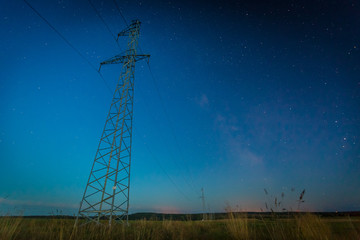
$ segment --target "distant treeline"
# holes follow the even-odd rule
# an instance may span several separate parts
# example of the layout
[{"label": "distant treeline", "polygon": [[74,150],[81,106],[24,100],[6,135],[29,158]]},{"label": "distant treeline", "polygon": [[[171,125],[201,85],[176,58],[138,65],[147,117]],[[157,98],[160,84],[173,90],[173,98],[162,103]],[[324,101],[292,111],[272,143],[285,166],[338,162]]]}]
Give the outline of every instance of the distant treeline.
[{"label": "distant treeline", "polygon": [[[165,220],[188,221],[196,221],[203,220],[203,213],[189,214],[176,214],[154,213],[149,212],[147,213],[135,213],[129,215],[129,220],[139,220],[143,219],[150,220]],[[273,217],[275,215],[280,218],[293,218],[298,215],[305,214],[305,212],[251,212],[234,212],[234,214],[246,215],[249,218],[253,218],[260,219]],[[312,214],[317,215],[323,217],[342,217],[346,216],[355,217],[360,217],[360,211],[349,211],[347,212],[312,212]],[[42,218],[71,219],[75,219],[77,216],[63,215],[45,215],[41,216],[18,216],[24,218]],[[225,212],[221,213],[216,213],[206,214],[206,219],[218,220],[225,219],[229,219],[229,213]]]},{"label": "distant treeline", "polygon": [[[183,221],[192,220],[196,221],[199,220],[203,220],[203,214],[173,214],[151,213],[137,213],[129,215],[129,220],[138,220],[142,219],[151,220],[178,220]],[[274,212],[276,213],[268,212],[234,212],[234,214],[246,215],[249,218],[256,218],[261,219],[269,217],[273,217],[275,215],[282,218],[293,218],[298,215],[304,214],[307,212]],[[317,215],[323,217],[341,217],[348,216],[352,217],[356,216],[360,216],[360,211],[350,211],[348,212],[312,212],[312,214]],[[224,212],[222,213],[216,213],[206,214],[207,219],[229,219],[229,212]]]}]

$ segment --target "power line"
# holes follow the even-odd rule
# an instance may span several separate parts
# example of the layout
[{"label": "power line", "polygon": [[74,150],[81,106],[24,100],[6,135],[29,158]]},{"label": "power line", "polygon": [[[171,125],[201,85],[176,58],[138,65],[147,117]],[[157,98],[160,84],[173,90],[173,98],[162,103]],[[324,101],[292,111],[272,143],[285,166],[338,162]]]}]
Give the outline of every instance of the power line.
[{"label": "power line", "polygon": [[[174,154],[170,151],[170,153],[171,157],[170,157],[180,170],[180,168],[181,168],[179,164],[175,160]],[[159,135],[159,136],[163,142],[166,142],[164,137],[160,130],[158,128],[157,131]],[[181,175],[186,184],[191,188],[192,188],[188,181],[182,173]],[[151,111],[150,113],[149,111],[148,116],[150,116],[152,118],[153,122],[157,122],[154,117]],[[147,101],[144,99],[146,101],[142,102],[145,104],[145,109],[150,109],[150,108]],[[141,95],[145,95],[142,91],[139,85],[137,88],[140,93],[139,97],[140,96],[141,98]],[[198,194],[196,191],[196,195]],[[156,128],[156,125],[155,126]]]},{"label": "power line", "polygon": [[119,48],[120,48],[119,43],[118,45],[117,39],[111,30],[108,25],[102,17],[101,15],[91,1],[92,0],[88,0],[89,3],[95,12],[96,14],[102,22],[106,27],[109,32],[113,37]]},{"label": "power line", "polygon": [[167,177],[175,187],[179,193],[185,197],[188,201],[191,201],[180,189],[174,181],[169,175],[166,171],[162,166],[159,161],[152,152],[149,148],[147,144],[145,142],[144,144],[146,147],[148,151],[152,157],[157,163],[158,165]]},{"label": "power line", "polygon": [[120,15],[124,21],[127,26],[128,26],[128,24],[119,7],[116,1],[117,0],[113,0],[114,3]]},{"label": "power line", "polygon": [[175,131],[173,127],[167,111],[165,107],[163,99],[160,93],[160,91],[156,80],[152,71],[149,63],[147,61],[148,68],[154,85],[158,96],[160,100],[162,107],[164,113],[168,122],[169,126],[170,129],[176,145],[180,154],[180,156],[182,160],[187,171],[189,172],[191,181],[191,185],[187,182],[188,185],[191,186],[194,191],[195,191],[197,195],[198,193],[195,189],[194,181],[191,173],[188,167],[185,163],[184,157],[182,152],[181,149],[180,145],[176,136]]},{"label": "power line", "polygon": [[99,74],[99,75],[104,82],[106,86],[110,92],[111,94],[111,91],[107,83],[102,75],[92,63],[76,48],[55,28],[52,24],[35,9],[28,1],[24,0],[23,0],[43,21],[52,29],[53,29],[64,42],[69,46],[86,62],[87,62],[90,67]]}]

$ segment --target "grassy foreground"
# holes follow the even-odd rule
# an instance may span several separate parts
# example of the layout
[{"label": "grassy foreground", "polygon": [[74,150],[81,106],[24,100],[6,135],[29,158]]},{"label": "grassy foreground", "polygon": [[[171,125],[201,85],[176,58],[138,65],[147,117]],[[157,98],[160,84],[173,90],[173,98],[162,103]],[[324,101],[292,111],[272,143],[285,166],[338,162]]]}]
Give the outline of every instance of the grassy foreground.
[{"label": "grassy foreground", "polygon": [[165,220],[159,221],[143,220],[131,221],[129,226],[117,224],[111,228],[102,226],[92,225],[87,225],[74,229],[74,219],[49,218],[41,219],[37,218],[3,217],[0,218],[0,240],[7,240],[58,239],[86,240],[97,239],[105,240],[120,239],[134,240],[151,239],[155,240],[176,239],[182,240],[201,239],[207,240],[218,239],[224,240],[229,239],[309,239],[337,239],[356,240],[360,239],[360,217],[353,217],[321,218],[320,216],[309,213],[291,216],[286,218],[280,217],[275,214],[270,217],[264,218],[260,216],[257,218],[249,217],[245,214],[229,213],[228,219],[208,221],[179,221]]}]

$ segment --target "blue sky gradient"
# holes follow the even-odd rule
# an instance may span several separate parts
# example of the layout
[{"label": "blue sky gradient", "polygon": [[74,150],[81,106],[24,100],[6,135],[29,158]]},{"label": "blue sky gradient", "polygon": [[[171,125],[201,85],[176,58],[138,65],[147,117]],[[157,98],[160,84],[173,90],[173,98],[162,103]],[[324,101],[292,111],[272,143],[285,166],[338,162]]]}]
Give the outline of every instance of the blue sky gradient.
[{"label": "blue sky gradient", "polygon": [[[341,211],[360,210],[360,110],[360,4],[355,1],[252,1],[220,1],[216,3],[176,1],[117,1],[127,21],[138,19],[142,22],[140,41],[141,51],[151,55],[150,66],[157,82],[155,84],[145,62],[139,62],[136,67],[133,144],[130,203],[131,212],[153,211],[158,212],[201,212],[200,188],[204,188],[209,211],[223,211],[228,204],[244,211],[258,211],[284,192],[284,208],[296,210],[296,201],[302,190],[306,189],[305,202],[300,209],[314,211]],[[83,193],[120,71],[120,65],[103,66],[102,71],[106,84],[93,68],[71,48],[40,18],[22,1],[0,1],[1,67],[0,80],[0,214],[51,214],[59,210],[67,214],[75,214]],[[126,47],[124,39],[119,41],[120,49],[87,1],[52,1],[28,0],[96,69],[100,62],[122,52]],[[114,34],[126,27],[112,1],[91,0]]]}]

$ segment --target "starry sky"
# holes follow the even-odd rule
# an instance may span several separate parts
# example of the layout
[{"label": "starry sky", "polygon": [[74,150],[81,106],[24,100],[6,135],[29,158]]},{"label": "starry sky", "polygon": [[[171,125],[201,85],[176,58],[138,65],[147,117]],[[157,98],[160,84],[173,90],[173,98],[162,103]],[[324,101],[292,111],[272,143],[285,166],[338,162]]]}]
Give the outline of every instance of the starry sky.
[{"label": "starry sky", "polygon": [[[244,211],[265,211],[265,202],[274,208],[273,200],[283,195],[281,208],[297,211],[297,200],[302,190],[306,190],[300,210],[313,211],[360,211],[360,3],[356,1],[201,1],[116,1],[127,22],[137,18],[142,22],[139,43],[142,52],[150,55],[150,72],[146,62],[138,62],[136,66],[130,201],[130,212],[196,213],[202,211],[201,188],[205,191],[206,209],[211,212],[221,212],[228,206]],[[71,47],[22,0],[10,1],[0,0],[0,214],[76,214],[94,158],[121,67],[113,64],[102,68],[103,80],[97,72],[99,63],[125,50],[126,42],[120,39],[117,45],[113,37],[126,26],[113,1],[90,0],[98,12],[86,0],[28,1],[78,52]]]}]

